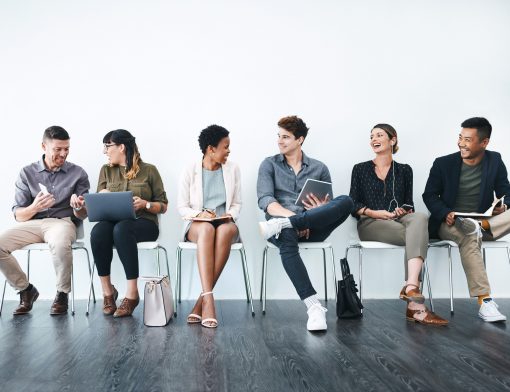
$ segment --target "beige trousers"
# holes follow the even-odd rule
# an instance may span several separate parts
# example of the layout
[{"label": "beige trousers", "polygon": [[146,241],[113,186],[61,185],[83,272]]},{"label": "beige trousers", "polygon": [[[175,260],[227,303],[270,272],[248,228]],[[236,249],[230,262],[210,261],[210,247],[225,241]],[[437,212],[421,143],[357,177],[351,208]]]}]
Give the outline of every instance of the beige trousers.
[{"label": "beige trousers", "polygon": [[383,242],[395,245],[405,246],[405,256],[404,260],[405,272],[405,280],[407,280],[407,270],[408,268],[407,261],[413,258],[420,257],[424,260],[426,259],[428,247],[428,216],[420,212],[416,212],[395,220],[379,220],[366,217],[362,217],[358,223],[358,232],[359,236],[362,241],[374,241]]},{"label": "beige trousers", "polygon": [[[439,230],[439,235],[441,239],[453,241],[458,244],[462,264],[466,275],[470,296],[474,297],[480,295],[490,294],[491,290],[483,260],[481,247],[482,243],[475,234],[466,236],[454,226],[449,226],[445,223],[442,223]],[[491,227],[490,231],[483,231],[483,240],[496,240],[510,233],[510,210],[506,212],[490,218],[488,220]]]},{"label": "beige trousers", "polygon": [[0,270],[5,276],[10,285],[17,290],[22,290],[28,287],[29,283],[26,275],[22,270],[12,252],[30,244],[44,242],[48,243],[56,275],[57,281],[56,286],[58,291],[69,293],[71,289],[72,253],[71,243],[76,240],[76,227],[70,218],[56,219],[58,218],[46,218],[44,219],[35,219],[24,222],[19,222],[12,228],[6,231],[0,235]]}]

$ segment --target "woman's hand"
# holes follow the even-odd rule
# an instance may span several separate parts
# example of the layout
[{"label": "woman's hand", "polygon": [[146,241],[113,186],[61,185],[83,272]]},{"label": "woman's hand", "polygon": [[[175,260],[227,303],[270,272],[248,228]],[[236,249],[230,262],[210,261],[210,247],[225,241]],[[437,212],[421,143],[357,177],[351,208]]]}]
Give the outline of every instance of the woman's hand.
[{"label": "woman's hand", "polygon": [[71,197],[70,201],[70,205],[73,209],[77,210],[81,210],[84,206],[85,205],[85,201],[83,196],[78,196],[75,194],[74,193]]},{"label": "woman's hand", "polygon": [[402,208],[399,207],[394,210],[396,217],[402,217],[412,212],[412,210],[406,210]]},{"label": "woman's hand", "polygon": [[393,212],[389,212],[385,210],[366,210],[364,214],[369,217],[374,219],[391,220],[396,218],[396,214]]},{"label": "woman's hand", "polygon": [[204,210],[196,216],[199,218],[215,218],[216,216],[216,214],[214,212],[206,210]]},{"label": "woman's hand", "polygon": [[147,203],[148,202],[144,200],[137,196],[134,196],[133,199],[133,204],[135,211],[139,211],[140,210],[145,209]]}]

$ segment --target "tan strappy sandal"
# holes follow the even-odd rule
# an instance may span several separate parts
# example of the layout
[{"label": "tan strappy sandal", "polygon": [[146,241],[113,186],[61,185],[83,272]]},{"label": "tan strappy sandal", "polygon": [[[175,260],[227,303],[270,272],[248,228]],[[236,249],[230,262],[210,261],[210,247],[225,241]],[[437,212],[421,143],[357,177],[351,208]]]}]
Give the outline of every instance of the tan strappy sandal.
[{"label": "tan strappy sandal", "polygon": [[[217,328],[218,324],[218,323],[217,319],[213,318],[204,318],[203,320],[202,318],[201,324],[203,327],[210,328]],[[202,296],[211,295],[214,293],[211,291],[207,292],[205,292],[200,295]]]}]

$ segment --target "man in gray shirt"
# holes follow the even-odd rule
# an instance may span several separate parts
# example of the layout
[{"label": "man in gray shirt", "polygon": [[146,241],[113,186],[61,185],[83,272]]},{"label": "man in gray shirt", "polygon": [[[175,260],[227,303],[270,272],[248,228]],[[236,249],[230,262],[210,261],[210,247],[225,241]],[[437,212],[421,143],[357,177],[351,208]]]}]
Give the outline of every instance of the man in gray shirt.
[{"label": "man in gray shirt", "polygon": [[307,307],[308,316],[307,329],[311,331],[327,330],[325,313],[326,309],[321,306],[317,294],[310,281],[307,271],[299,254],[298,242],[303,241],[319,242],[324,240],[352,213],[353,201],[347,196],[340,196],[331,200],[328,194],[322,201],[313,195],[309,195],[304,207],[294,204],[307,179],[331,182],[330,174],[326,165],[319,161],[306,156],[302,150],[302,144],[308,133],[308,129],[303,121],[295,116],[283,117],[278,123],[279,128],[278,145],[281,153],[265,159],[260,166],[257,185],[258,205],[266,214],[268,221],[259,223],[262,235],[279,248],[283,265],[297,292]]},{"label": "man in gray shirt", "polygon": [[86,172],[80,167],[66,161],[69,152],[70,138],[66,130],[58,126],[52,126],[44,131],[42,146],[44,153],[40,161],[32,163],[22,169],[15,184],[15,203],[12,209],[18,224],[0,235],[0,269],[11,286],[20,292],[20,304],[14,311],[14,315],[27,314],[40,293],[28,280],[26,275],[21,269],[12,252],[32,243],[44,242],[48,243],[57,277],[57,293],[49,314],[56,315],[66,314],[68,307],[68,294],[71,289],[72,255],[71,243],[76,240],[76,229],[75,222],[86,218],[86,213],[83,204],[83,194],[88,192],[90,184]]}]

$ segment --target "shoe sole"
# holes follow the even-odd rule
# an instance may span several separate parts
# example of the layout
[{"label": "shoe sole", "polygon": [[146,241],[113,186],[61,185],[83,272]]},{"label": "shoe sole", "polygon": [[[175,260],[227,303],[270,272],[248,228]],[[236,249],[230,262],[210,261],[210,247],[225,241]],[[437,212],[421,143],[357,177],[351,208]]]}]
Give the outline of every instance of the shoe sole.
[{"label": "shoe sole", "polygon": [[433,323],[429,323],[413,318],[406,317],[406,319],[408,322],[412,322],[421,324],[429,326],[439,327],[443,327],[448,325],[448,323],[441,324]]},{"label": "shoe sole", "polygon": [[56,316],[65,315],[69,312],[68,311],[67,309],[65,312],[50,312],[51,317],[52,316]]},{"label": "shoe sole", "polygon": [[32,300],[32,305],[28,311],[26,312],[13,312],[13,315],[22,315],[27,314],[32,310],[33,304],[37,300],[39,296],[39,292],[37,292],[34,297],[33,302]]},{"label": "shoe sole", "polygon": [[316,332],[327,331],[327,326],[324,328],[311,329],[307,328],[308,331],[312,332]]},{"label": "shoe sole", "polygon": [[504,316],[496,316],[490,317],[484,316],[479,313],[478,315],[483,321],[488,322],[506,322],[506,317]]},{"label": "shoe sole", "polygon": [[267,240],[268,239],[271,237],[266,237],[266,233],[265,229],[264,222],[260,222],[258,223],[259,227],[259,231],[262,237]]}]

